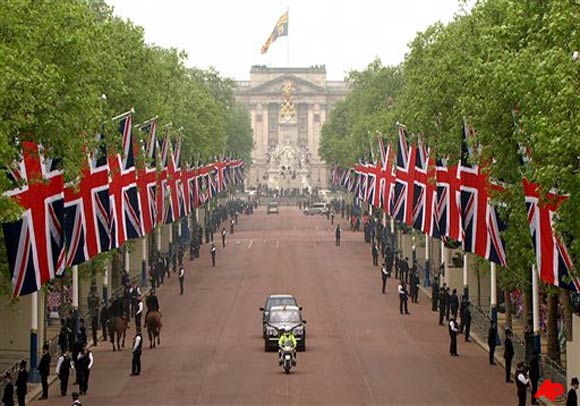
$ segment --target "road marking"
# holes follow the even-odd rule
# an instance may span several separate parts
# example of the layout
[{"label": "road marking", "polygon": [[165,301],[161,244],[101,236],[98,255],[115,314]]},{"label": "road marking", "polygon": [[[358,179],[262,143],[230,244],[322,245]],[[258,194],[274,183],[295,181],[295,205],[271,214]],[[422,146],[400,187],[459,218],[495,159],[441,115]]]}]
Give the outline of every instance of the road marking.
[{"label": "road marking", "polygon": [[251,247],[253,243],[253,240],[251,240],[248,246],[248,248],[252,248]]},{"label": "road marking", "polygon": [[279,246],[279,240],[277,240],[276,247],[277,249]]}]

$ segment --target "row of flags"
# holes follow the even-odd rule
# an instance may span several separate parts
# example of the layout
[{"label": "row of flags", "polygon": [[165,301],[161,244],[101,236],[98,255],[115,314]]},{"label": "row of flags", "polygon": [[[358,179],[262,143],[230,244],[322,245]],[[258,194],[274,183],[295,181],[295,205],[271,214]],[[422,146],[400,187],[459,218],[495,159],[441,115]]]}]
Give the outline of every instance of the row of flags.
[{"label": "row of flags", "polygon": [[[17,221],[3,224],[8,260],[11,273],[14,297],[33,293],[53,278],[63,275],[67,268],[90,260],[100,253],[121,247],[127,240],[144,237],[158,225],[171,223],[186,216],[230,186],[242,184],[244,179],[244,161],[222,157],[206,165],[189,166],[181,161],[182,132],[171,142],[167,128],[158,148],[157,119],[152,119],[137,128],[146,135],[146,145],[141,149],[133,139],[132,111],[116,118],[122,139],[122,152],[109,155],[102,141],[96,151],[87,151],[80,179],[67,185],[56,159],[46,157],[40,145],[27,141],[22,143],[21,159],[10,167],[8,172],[13,187],[3,193],[18,203],[24,211]],[[136,157],[143,157],[143,165],[137,165]]]},{"label": "row of flags", "polygon": [[[432,237],[444,240],[451,239],[462,243],[463,250],[507,267],[505,245],[501,234],[507,228],[491,198],[496,193],[501,193],[503,188],[488,177],[485,165],[474,165],[474,152],[469,146],[468,139],[473,133],[464,122],[462,133],[462,152],[460,161],[456,164],[451,164],[444,159],[438,158],[419,138],[417,144],[409,145],[405,126],[398,126],[398,147],[395,154],[391,144],[386,144],[380,136],[378,140],[380,159],[376,160],[373,155],[348,169],[333,168],[332,181],[335,186],[342,187],[351,192],[358,198],[377,208],[381,208],[397,221],[419,230]],[[567,251],[554,227],[557,209],[566,198],[555,193],[548,194],[546,201],[541,200],[539,186],[524,178],[523,183],[530,230],[537,261],[537,267],[541,280],[549,284],[562,287],[580,293],[580,281],[572,275],[573,264]]]}]

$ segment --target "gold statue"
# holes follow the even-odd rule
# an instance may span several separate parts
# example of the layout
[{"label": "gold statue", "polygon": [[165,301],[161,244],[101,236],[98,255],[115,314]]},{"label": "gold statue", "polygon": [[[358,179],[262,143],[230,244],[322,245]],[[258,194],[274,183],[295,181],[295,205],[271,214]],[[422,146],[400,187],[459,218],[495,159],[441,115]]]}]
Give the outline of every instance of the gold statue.
[{"label": "gold statue", "polygon": [[284,100],[281,106],[280,113],[280,117],[282,120],[289,121],[296,117],[296,113],[294,105],[291,99],[293,92],[295,89],[294,85],[290,82],[285,82],[281,87],[281,89],[283,94]]}]

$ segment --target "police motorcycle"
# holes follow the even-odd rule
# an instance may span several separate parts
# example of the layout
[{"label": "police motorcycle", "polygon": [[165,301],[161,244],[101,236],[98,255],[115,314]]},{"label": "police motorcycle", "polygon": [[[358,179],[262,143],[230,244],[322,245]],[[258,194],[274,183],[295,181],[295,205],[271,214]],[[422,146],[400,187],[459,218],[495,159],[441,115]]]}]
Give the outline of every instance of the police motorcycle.
[{"label": "police motorcycle", "polygon": [[[286,374],[289,374],[292,367],[296,365],[296,345],[288,338],[279,348],[279,365],[281,365]],[[292,330],[287,330],[286,331],[280,331],[280,334],[283,334],[288,331],[292,334]]]}]

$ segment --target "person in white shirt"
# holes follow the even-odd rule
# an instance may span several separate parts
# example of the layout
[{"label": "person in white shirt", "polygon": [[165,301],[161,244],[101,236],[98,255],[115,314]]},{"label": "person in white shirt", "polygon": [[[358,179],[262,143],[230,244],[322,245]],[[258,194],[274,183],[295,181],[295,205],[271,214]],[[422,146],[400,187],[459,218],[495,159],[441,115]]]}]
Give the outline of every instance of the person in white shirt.
[{"label": "person in white shirt", "polygon": [[[398,290],[400,301],[400,314],[409,314],[407,300],[408,302],[408,293],[405,282],[401,279],[399,284],[398,286]],[[403,312],[404,309],[404,313]]]},{"label": "person in white shirt", "polygon": [[132,369],[131,376],[135,376],[140,375],[141,369],[141,364],[142,342],[143,340],[140,328],[138,328],[137,333],[134,339],[132,350],[133,357],[132,360]]},{"label": "person in white shirt", "polygon": [[61,396],[67,396],[68,382],[71,369],[74,369],[74,363],[71,359],[69,355],[67,350],[65,349],[62,353],[58,359],[56,367],[56,374],[60,381]]},{"label": "person in white shirt", "polygon": [[387,280],[389,275],[388,274],[387,268],[385,263],[383,263],[381,268],[382,286],[382,293],[385,294],[386,292],[386,286]]},{"label": "person in white shirt", "polygon": [[184,276],[185,272],[184,271],[184,267],[181,265],[179,269],[178,276],[179,283],[180,287],[180,295],[183,295],[184,289],[184,285],[183,287],[184,281]]},{"label": "person in white shirt", "polygon": [[524,363],[520,361],[517,365],[516,374],[516,381],[518,400],[519,401],[518,406],[525,406],[526,404],[527,393],[527,389],[530,385],[529,380],[529,374],[525,367],[524,368]]},{"label": "person in white shirt", "polygon": [[457,335],[460,331],[454,316],[451,316],[448,326],[450,338],[450,355],[453,356],[458,356],[457,349]]},{"label": "person in white shirt", "polygon": [[139,329],[141,326],[141,321],[144,308],[144,304],[140,295],[137,299],[137,303],[136,307],[135,318],[136,329]]}]

